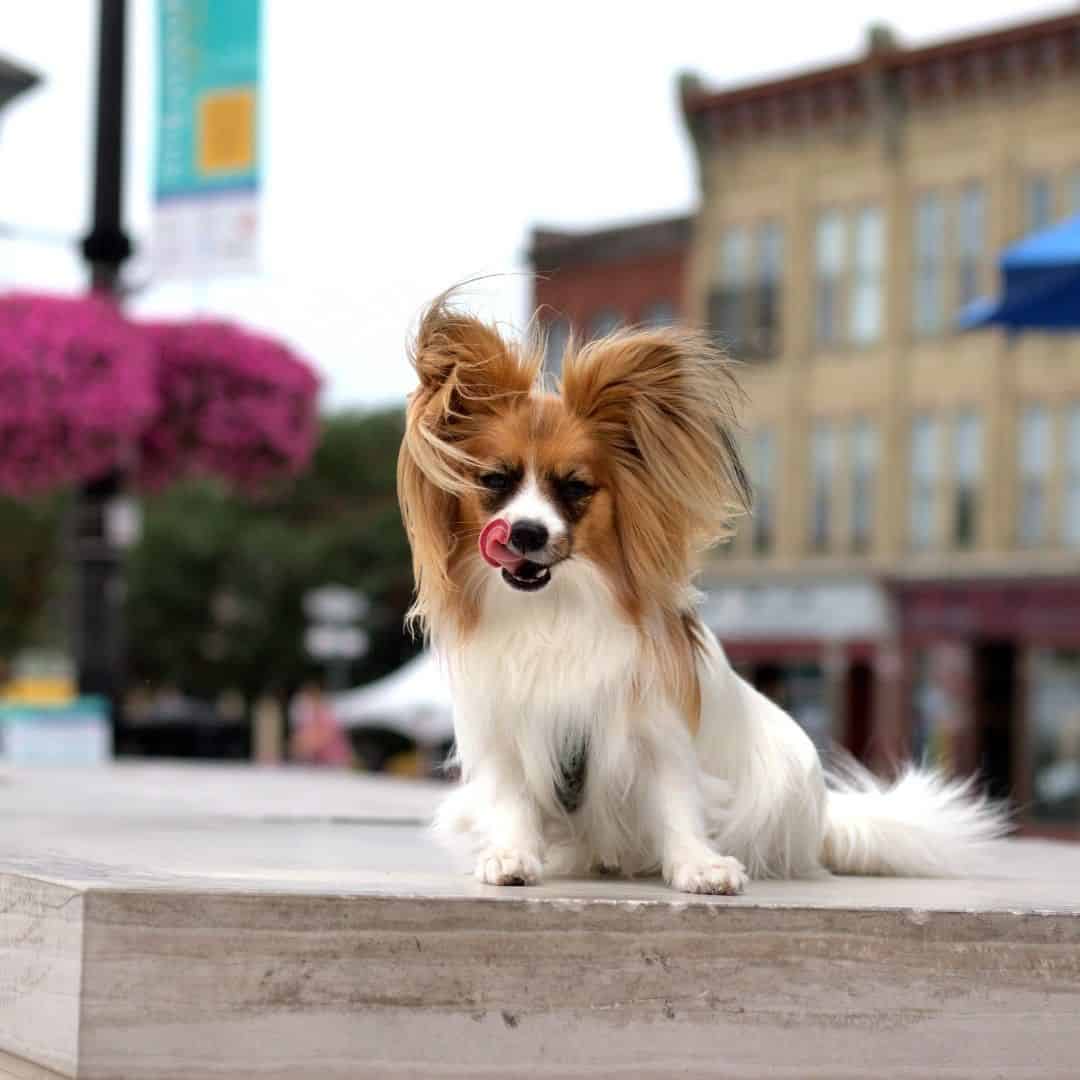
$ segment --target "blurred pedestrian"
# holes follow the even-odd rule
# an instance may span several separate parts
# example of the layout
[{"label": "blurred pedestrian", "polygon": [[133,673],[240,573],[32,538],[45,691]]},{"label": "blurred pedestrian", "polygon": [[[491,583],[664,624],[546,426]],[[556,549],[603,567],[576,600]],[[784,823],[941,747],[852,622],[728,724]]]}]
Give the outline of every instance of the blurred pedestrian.
[{"label": "blurred pedestrian", "polygon": [[350,742],[319,682],[311,679],[301,687],[292,702],[290,720],[290,757],[295,761],[340,768],[347,768],[353,766],[353,754]]}]

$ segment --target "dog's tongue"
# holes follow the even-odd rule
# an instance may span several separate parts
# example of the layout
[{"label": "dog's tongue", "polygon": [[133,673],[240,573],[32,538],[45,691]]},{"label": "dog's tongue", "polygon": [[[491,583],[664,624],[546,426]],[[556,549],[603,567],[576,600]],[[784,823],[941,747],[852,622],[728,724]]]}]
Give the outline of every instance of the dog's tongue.
[{"label": "dog's tongue", "polygon": [[513,574],[525,560],[505,546],[510,534],[510,524],[504,519],[494,518],[484,527],[479,536],[479,547],[481,555],[490,566],[504,568]]}]

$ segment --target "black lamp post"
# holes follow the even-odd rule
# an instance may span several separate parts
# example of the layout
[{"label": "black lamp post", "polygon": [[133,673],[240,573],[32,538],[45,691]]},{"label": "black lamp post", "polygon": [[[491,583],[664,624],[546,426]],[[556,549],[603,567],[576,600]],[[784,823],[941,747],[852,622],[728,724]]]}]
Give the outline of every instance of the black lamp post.
[{"label": "black lamp post", "polygon": [[116,293],[121,265],[132,254],[132,244],[122,225],[126,38],[127,0],[100,0],[100,18],[98,43],[94,212],[92,227],[82,244],[82,251],[90,267],[94,289]]},{"label": "black lamp post", "polygon": [[[118,551],[109,530],[110,506],[123,489],[123,474],[115,472],[84,485],[78,495],[71,537],[76,584],[74,592],[73,643],[81,693],[101,695],[110,702],[114,734],[118,725],[123,674],[123,588]],[[95,173],[92,226],[81,247],[90,270],[93,289],[117,297],[121,266],[132,253],[132,245],[122,223],[127,0],[100,0],[97,76]]]}]

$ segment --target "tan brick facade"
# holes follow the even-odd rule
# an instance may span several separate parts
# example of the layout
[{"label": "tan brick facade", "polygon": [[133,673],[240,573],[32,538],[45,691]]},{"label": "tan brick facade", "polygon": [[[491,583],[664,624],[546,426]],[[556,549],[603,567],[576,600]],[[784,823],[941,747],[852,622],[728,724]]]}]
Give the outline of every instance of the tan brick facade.
[{"label": "tan brick facade", "polygon": [[925,756],[956,772],[980,771],[996,794],[1015,796],[1030,827],[1080,837],[1080,338],[955,331],[962,302],[997,291],[997,254],[1037,224],[1080,212],[1080,13],[1075,13],[919,49],[901,49],[884,30],[873,31],[866,55],[850,63],[716,94],[685,76],[680,85],[688,131],[697,150],[701,190],[697,216],[575,236],[537,232],[533,246],[538,316],[552,325],[559,312],[586,335],[594,312],[618,309],[629,322],[672,282],[682,281],[680,316],[709,328],[741,362],[746,401],[743,442],[757,494],[757,510],[706,566],[702,613],[745,676],[791,711],[822,746],[834,740],[884,770],[907,756]]},{"label": "tan brick facade", "polygon": [[[854,564],[888,574],[1047,573],[1077,568],[1079,552],[1061,539],[1064,509],[1065,409],[1080,402],[1080,343],[1030,335],[1011,345],[1000,332],[956,333],[950,328],[957,306],[955,205],[965,184],[982,184],[987,214],[979,280],[982,292],[995,290],[994,255],[1022,234],[1025,182],[1035,173],[1050,181],[1055,219],[1066,212],[1066,189],[1080,172],[1080,73],[1064,70],[962,96],[949,94],[906,108],[900,121],[870,115],[860,122],[702,142],[702,207],[692,242],[685,307],[692,320],[708,321],[707,299],[716,279],[716,255],[725,229],[771,220],[782,223],[787,251],[782,288],[782,353],[775,359],[745,365],[748,445],[761,427],[774,429],[778,454],[776,544],[773,553],[754,555],[746,526],[723,561],[724,575],[761,575],[762,565],[784,572],[847,570]],[[865,205],[882,208],[887,234],[883,333],[873,345],[821,349],[814,341],[814,227],[817,214],[829,207],[849,216]],[[973,409],[983,423],[982,475],[975,544],[962,552],[950,544],[953,488],[948,438],[941,439],[933,542],[926,551],[912,552],[908,526],[911,424],[916,413],[930,413],[946,436],[957,413]],[[879,432],[880,452],[875,486],[878,506],[870,551],[855,556],[847,543],[850,518],[850,439],[840,437],[829,548],[824,554],[808,551],[809,442],[814,423],[827,420],[841,434],[862,418]],[[1049,538],[1034,550],[1017,544],[1018,415],[1031,403],[1050,409],[1053,451],[1049,487]],[[922,340],[912,332],[914,214],[918,194],[930,190],[939,193],[946,211],[943,300],[948,319],[942,333]],[[850,258],[840,294],[851,296]]]},{"label": "tan brick facade", "polygon": [[[1035,805],[1029,818],[1041,828],[1077,829],[1080,816],[1080,338],[1028,334],[1010,341],[1000,331],[955,332],[962,295],[997,291],[997,253],[1037,224],[1080,212],[1080,14],[1069,15],[923,49],[902,50],[879,30],[865,56],[853,63],[716,95],[687,79],[682,87],[687,126],[698,152],[702,198],[688,257],[684,306],[689,318],[727,337],[724,312],[756,309],[731,299],[759,288],[753,241],[766,221],[781,226],[784,251],[775,356],[747,358],[741,375],[747,396],[745,446],[773,517],[771,546],[763,550],[750,519],[710,565],[705,579],[718,610],[742,614],[714,620],[735,659],[764,687],[818,673],[807,716],[827,711],[826,733],[882,765],[915,751],[962,772],[979,767],[998,790]],[[834,614],[859,595],[866,611],[882,603],[890,614],[846,635],[833,631]],[[746,630],[749,614],[772,603],[776,613],[766,631]],[[872,506],[868,540],[860,546],[855,527]],[[762,446],[772,448],[770,470],[752,458]]]}]

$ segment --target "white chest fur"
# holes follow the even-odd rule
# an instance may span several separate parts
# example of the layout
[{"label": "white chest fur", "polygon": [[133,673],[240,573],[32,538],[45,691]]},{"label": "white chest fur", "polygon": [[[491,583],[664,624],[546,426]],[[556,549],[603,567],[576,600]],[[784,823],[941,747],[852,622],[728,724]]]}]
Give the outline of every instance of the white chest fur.
[{"label": "white chest fur", "polygon": [[590,812],[598,810],[601,803],[625,796],[626,781],[634,773],[634,712],[631,691],[638,669],[641,644],[637,631],[620,616],[603,577],[587,563],[574,561],[560,568],[549,587],[537,594],[518,594],[496,579],[490,582],[478,628],[447,651],[455,704],[455,724],[459,757],[465,779],[523,786],[544,815],[567,824],[557,798],[567,757],[587,746],[587,792]]},{"label": "white chest fur", "polygon": [[[634,874],[686,864],[694,873],[719,874],[717,889],[728,889],[742,871],[732,859],[712,867],[713,855],[706,844],[704,803],[716,801],[717,785],[699,772],[694,741],[662,687],[651,650],[638,629],[622,618],[603,576],[587,564],[577,561],[561,567],[542,593],[515,593],[494,575],[486,583],[480,625],[462,640],[443,642],[454,692],[456,738],[463,783],[445,802],[436,825],[441,834],[472,834],[482,854],[476,870],[482,881],[536,880],[540,861],[553,872],[586,872],[601,867]],[[586,763],[580,799],[571,812],[566,803],[565,763],[584,748]]]},{"label": "white chest fur", "polygon": [[573,715],[583,722],[601,706],[609,711],[612,700],[623,692],[637,663],[639,644],[637,632],[620,617],[603,577],[586,563],[571,562],[558,569],[550,585],[538,594],[517,593],[495,578],[488,583],[483,600],[483,613],[477,629],[448,653],[455,696],[483,709],[494,708],[516,724],[527,719],[537,725],[556,719],[569,720]]}]

